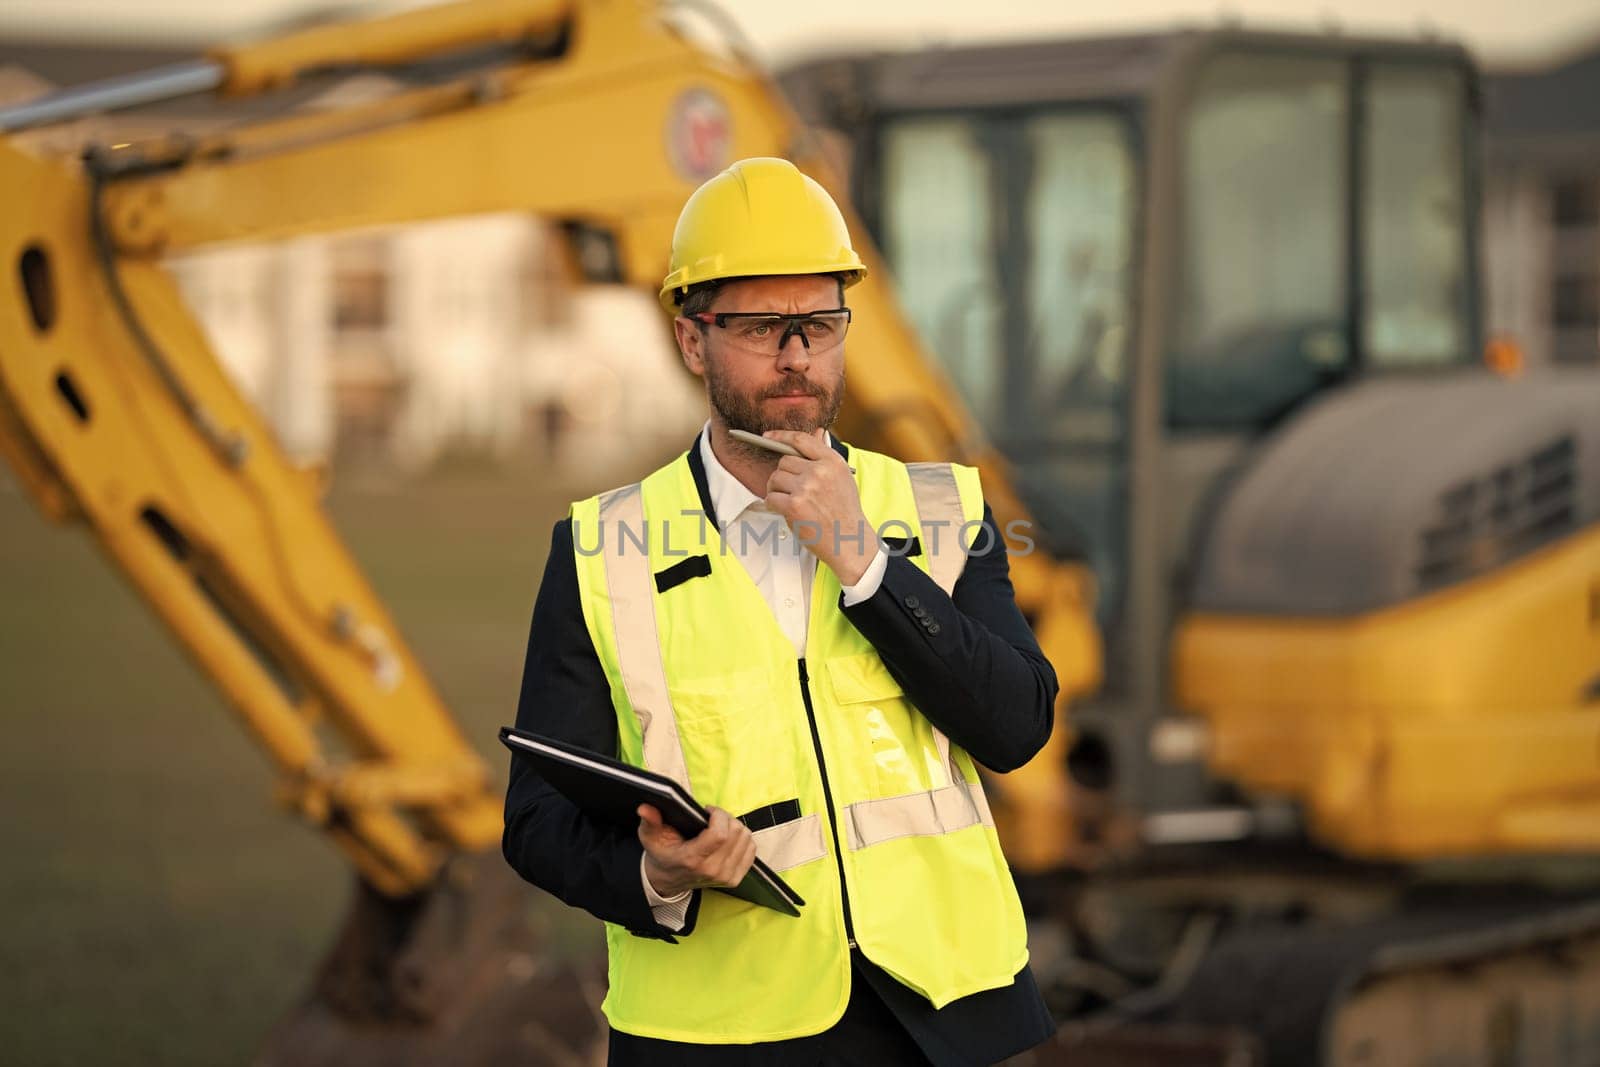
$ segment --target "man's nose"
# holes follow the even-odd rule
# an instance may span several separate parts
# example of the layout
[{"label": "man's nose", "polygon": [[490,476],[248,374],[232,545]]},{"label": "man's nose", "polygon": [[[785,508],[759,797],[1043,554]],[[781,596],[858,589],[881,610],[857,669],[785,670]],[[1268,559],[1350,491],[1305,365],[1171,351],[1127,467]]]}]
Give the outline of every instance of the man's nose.
[{"label": "man's nose", "polygon": [[787,335],[781,340],[778,356],[778,365],[780,369],[803,368],[809,365],[811,353],[805,338],[798,331]]}]

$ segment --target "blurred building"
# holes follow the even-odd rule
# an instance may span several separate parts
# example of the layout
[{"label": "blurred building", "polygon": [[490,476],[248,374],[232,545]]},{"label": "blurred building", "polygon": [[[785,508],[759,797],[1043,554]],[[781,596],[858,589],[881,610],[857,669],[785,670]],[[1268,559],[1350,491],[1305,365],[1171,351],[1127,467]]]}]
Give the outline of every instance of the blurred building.
[{"label": "blurred building", "polygon": [[[501,214],[267,243],[210,248],[173,257],[168,264],[219,357],[295,459],[419,471],[448,455],[556,465],[561,479],[588,485],[606,484],[634,474],[641,462],[686,441],[705,415],[698,387],[680,367],[653,299],[630,289],[574,286],[568,282],[553,230],[534,216]],[[198,97],[25,135],[55,150],[74,152],[86,143],[132,140],[177,126],[196,135],[293,109],[345,106],[396,91],[397,85],[381,77],[363,76],[228,107]],[[0,41],[0,102],[24,100],[51,88],[140,71],[191,57],[190,53]]]},{"label": "blurred building", "polygon": [[[555,465],[564,477],[592,485],[622,479],[646,457],[685,441],[705,410],[693,382],[678,368],[658,312],[646,295],[621,289],[576,288],[567,283],[557,240],[541,219],[501,215],[191,253],[169,263],[221,359],[294,457],[416,470],[457,454]],[[1488,328],[1518,341],[1534,362],[1600,362],[1600,50],[1600,46],[1544,69],[1489,74],[1485,79],[1484,249]],[[177,126],[197,134],[299,108],[343,106],[396,91],[394,82],[365,75],[230,104],[197,97],[29,134],[36,142],[70,153],[88,141],[132,140]],[[19,101],[57,87],[137,72],[192,57],[189,51],[0,40],[0,100]]]},{"label": "blurred building", "polygon": [[1600,41],[1588,50],[1543,69],[1492,74],[1485,79],[1486,175],[1484,189],[1484,233],[1489,329],[1517,340],[1534,362],[1600,363]]}]

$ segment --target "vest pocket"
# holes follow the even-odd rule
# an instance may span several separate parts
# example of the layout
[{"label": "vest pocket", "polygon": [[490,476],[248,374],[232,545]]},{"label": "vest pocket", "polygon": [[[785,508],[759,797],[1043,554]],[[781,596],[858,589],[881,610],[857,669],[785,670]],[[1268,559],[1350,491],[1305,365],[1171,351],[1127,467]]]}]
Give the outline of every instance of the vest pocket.
[{"label": "vest pocket", "polygon": [[931,724],[912,706],[900,685],[875,652],[831,658],[827,662],[828,677],[839,712],[836,724],[854,733],[857,747],[871,752],[871,780],[864,795],[839,798],[847,804],[853,800],[923,792],[946,783],[947,774],[942,765]]},{"label": "vest pocket", "polygon": [[693,679],[670,684],[669,693],[694,796],[700,803],[720,807],[736,815],[794,795],[794,788],[785,775],[775,774],[771,760],[777,741],[772,710],[761,706],[761,696],[772,689],[766,673],[749,669],[714,678]]},{"label": "vest pocket", "polygon": [[830,658],[826,663],[836,702],[844,704],[904,697],[903,689],[875,652]]}]

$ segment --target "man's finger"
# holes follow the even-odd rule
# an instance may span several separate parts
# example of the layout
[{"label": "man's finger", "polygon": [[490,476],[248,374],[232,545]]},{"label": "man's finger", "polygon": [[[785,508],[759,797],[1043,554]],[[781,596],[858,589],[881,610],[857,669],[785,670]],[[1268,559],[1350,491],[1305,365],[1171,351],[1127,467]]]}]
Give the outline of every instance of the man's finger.
[{"label": "man's finger", "polygon": [[731,877],[736,880],[741,879],[751,864],[756,852],[755,842],[752,836],[740,840],[730,854],[730,865]]},{"label": "man's finger", "polygon": [[768,508],[785,518],[790,518],[793,510],[794,494],[779,490],[769,490],[763,501]]},{"label": "man's finger", "polygon": [[733,886],[738,885],[752,866],[756,853],[756,847],[753,835],[747,835],[738,841],[727,853],[722,873],[722,880],[726,885]]},{"label": "man's finger", "polygon": [[662,849],[674,847],[682,841],[682,836],[673,828],[664,823],[658,810],[650,805],[642,804],[635,810],[641,820],[637,833],[640,840],[647,848]]},{"label": "man's finger", "polygon": [[770,493],[775,491],[789,493],[793,493],[799,484],[800,478],[798,474],[780,469],[770,475],[767,485],[767,491]]},{"label": "man's finger", "polygon": [[792,446],[806,458],[811,460],[824,459],[832,450],[825,435],[826,431],[819,429],[811,433],[805,433],[800,431],[779,429],[765,431],[763,436],[783,442]]},{"label": "man's finger", "polygon": [[741,881],[752,866],[754,861],[757,857],[758,851],[753,835],[746,841],[746,848],[741,852],[740,864],[736,872],[737,878]]},{"label": "man's finger", "polygon": [[724,809],[714,809],[715,817],[720,817],[720,846],[726,848],[735,846],[742,840],[750,835],[748,828]]},{"label": "man's finger", "polygon": [[693,863],[705,860],[725,844],[727,837],[730,818],[726,812],[716,807],[708,808],[711,817],[707,827],[688,842],[684,854],[686,863]]},{"label": "man's finger", "polygon": [[635,810],[640,819],[639,834],[642,841],[656,838],[663,826],[663,822],[658,811],[653,806],[642,804]]}]

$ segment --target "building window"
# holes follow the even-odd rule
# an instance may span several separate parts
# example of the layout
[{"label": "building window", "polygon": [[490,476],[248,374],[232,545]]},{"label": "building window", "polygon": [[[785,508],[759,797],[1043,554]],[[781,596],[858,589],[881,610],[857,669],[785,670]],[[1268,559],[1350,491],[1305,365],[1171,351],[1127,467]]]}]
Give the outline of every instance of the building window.
[{"label": "building window", "polygon": [[1549,185],[1552,232],[1552,267],[1549,312],[1551,331],[1551,356],[1554,361],[1591,363],[1600,360],[1600,181],[1591,176],[1557,178]]},{"label": "building window", "polygon": [[1600,224],[1600,181],[1586,178],[1556,181],[1552,187],[1552,224],[1558,228],[1594,227]]},{"label": "building window", "polygon": [[332,278],[335,330],[380,330],[388,325],[389,248],[386,241],[379,237],[368,235],[345,235],[336,240],[332,247]]},{"label": "building window", "polygon": [[1556,279],[1553,286],[1552,317],[1554,326],[1558,329],[1600,329],[1600,278],[1593,276],[1572,275]]}]

